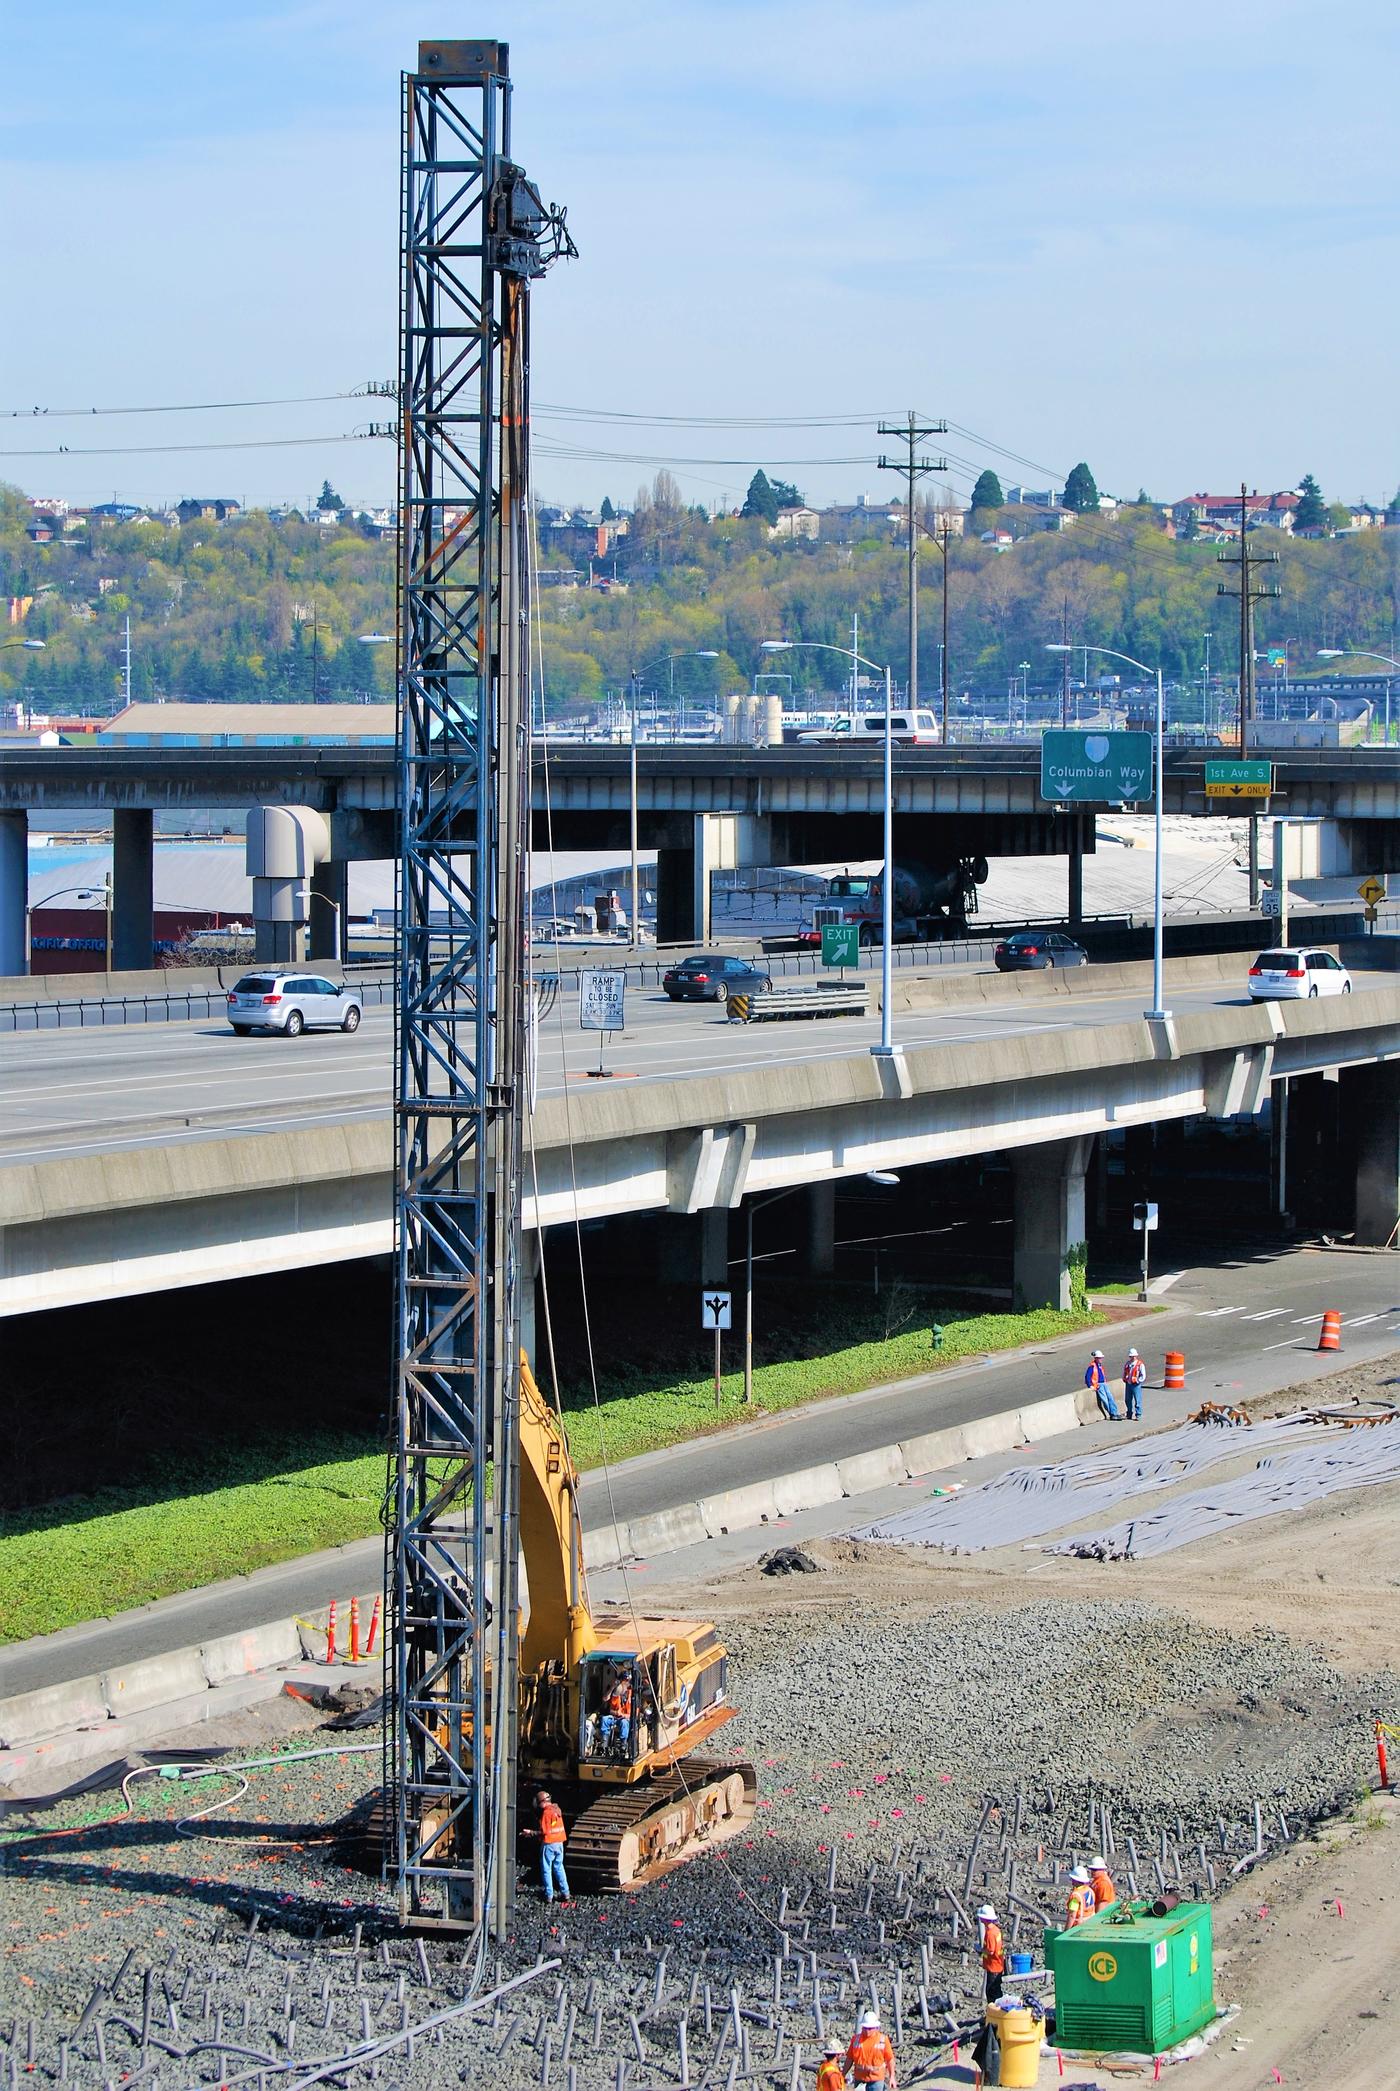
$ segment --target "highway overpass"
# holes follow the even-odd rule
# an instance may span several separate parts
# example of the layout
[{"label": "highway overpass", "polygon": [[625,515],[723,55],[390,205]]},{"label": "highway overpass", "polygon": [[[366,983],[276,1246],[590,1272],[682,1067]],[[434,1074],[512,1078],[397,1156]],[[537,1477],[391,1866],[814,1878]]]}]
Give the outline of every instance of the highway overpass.
[{"label": "highway overpass", "polygon": [[[318,866],[313,886],[331,904],[311,911],[312,956],[333,956],[348,860],[397,856],[397,760],[393,748],[317,746],[150,748],[105,745],[0,751],[0,974],[23,971],[25,835],[30,814],[103,813],[112,817],[114,841],[114,944],[118,969],[151,964],[151,857],[153,813],[298,805],[328,816],[331,859]],[[878,748],[683,746],[647,743],[639,753],[638,797],[640,844],[657,853],[658,934],[663,941],[708,935],[709,874],[718,868],[867,859],[882,851],[882,765]],[[1094,848],[1094,815],[1047,804],[1040,796],[1038,743],[897,749],[893,790],[900,857],[945,865],[970,857],[1060,855],[1071,861],[1066,914],[1078,918],[1076,865]],[[1328,817],[1346,825],[1351,860],[1367,873],[1400,869],[1400,750],[1361,748],[1276,752],[1273,813]],[[624,746],[565,744],[535,751],[532,796],[535,842],[542,848],[622,851],[630,842],[630,754]],[[1167,751],[1164,810],[1206,817],[1222,803],[1205,797],[1204,764],[1213,751],[1194,748]]]},{"label": "highway overpass", "polygon": [[[1004,1150],[1015,1160],[1017,1292],[1028,1301],[1065,1298],[1069,1250],[1084,1238],[1084,1173],[1095,1134],[1172,1119],[1257,1113],[1279,1080],[1340,1069],[1358,1133],[1357,1206],[1360,1238],[1385,1241],[1400,1213],[1400,985],[1393,974],[1358,974],[1355,994],[1328,1002],[1253,1006],[1243,997],[1234,959],[1185,961],[1170,984],[1171,1024],[1150,1026],[1141,1015],[1150,969],[1106,967],[1057,976],[966,975],[898,983],[896,1029],[901,1051],[892,1068],[870,1057],[876,1019],[739,1027],[709,1010],[633,996],[627,1032],[606,1049],[609,1080],[589,1080],[597,1039],[578,1032],[576,1003],[563,996],[542,1043],[538,1104],[531,1116],[526,1223],[529,1230],[637,1211],[688,1217],[696,1280],[719,1276],[728,1213],[747,1196],[800,1185],[819,1187],[878,1168],[897,1169]],[[36,1032],[0,1039],[0,1315],[383,1253],[391,1246],[392,1174],[388,1017],[372,1011],[355,1038],[236,1040],[221,1023],[170,1024],[101,1034]]]}]

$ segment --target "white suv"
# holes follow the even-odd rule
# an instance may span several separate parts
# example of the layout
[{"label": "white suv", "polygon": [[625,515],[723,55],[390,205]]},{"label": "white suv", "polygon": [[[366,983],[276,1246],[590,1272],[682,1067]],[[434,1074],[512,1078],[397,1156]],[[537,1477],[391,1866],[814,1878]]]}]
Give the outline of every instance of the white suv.
[{"label": "white suv", "polygon": [[1346,969],[1334,955],[1326,950],[1306,947],[1280,947],[1261,952],[1249,971],[1249,989],[1252,999],[1314,999],[1322,996],[1352,993],[1352,982]]},{"label": "white suv", "polygon": [[335,1028],[351,1034],[359,1027],[362,1015],[362,999],[351,989],[314,974],[267,971],[244,974],[227,996],[228,1019],[235,1034],[246,1035],[254,1030],[277,1031],[292,1038],[312,1028]]}]

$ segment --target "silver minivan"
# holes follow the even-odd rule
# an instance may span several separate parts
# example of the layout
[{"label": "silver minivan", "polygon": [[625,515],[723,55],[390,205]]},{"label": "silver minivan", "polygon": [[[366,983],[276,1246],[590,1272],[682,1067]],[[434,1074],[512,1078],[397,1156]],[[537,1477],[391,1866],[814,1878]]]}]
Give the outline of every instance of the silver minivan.
[{"label": "silver minivan", "polygon": [[335,1028],[351,1034],[359,1027],[362,1015],[362,1002],[356,991],[315,974],[268,970],[245,973],[227,996],[228,1019],[234,1032],[244,1036],[255,1030],[280,1032],[292,1038],[312,1028]]}]

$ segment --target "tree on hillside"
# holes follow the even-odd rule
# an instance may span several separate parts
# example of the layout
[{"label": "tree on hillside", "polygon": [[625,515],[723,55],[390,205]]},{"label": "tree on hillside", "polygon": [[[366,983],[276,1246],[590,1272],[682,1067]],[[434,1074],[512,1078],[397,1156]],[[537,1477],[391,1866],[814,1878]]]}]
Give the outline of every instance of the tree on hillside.
[{"label": "tree on hillside", "polygon": [[1298,505],[1294,512],[1294,530],[1300,532],[1321,529],[1327,524],[1327,507],[1318,483],[1312,473],[1304,474],[1300,484]]},{"label": "tree on hillside", "polygon": [[1189,510],[1183,522],[1178,525],[1176,534],[1179,541],[1194,542],[1199,536],[1199,523],[1194,510]]},{"label": "tree on hillside", "polygon": [[776,522],[780,508],[778,496],[761,467],[751,479],[741,513],[744,518],[760,518],[770,525]]},{"label": "tree on hillside", "polygon": [[339,512],[345,508],[345,502],[333,488],[328,480],[324,480],[317,504],[318,510],[322,512],[334,511]]},{"label": "tree on hillside", "polygon": [[1099,493],[1093,477],[1086,463],[1081,461],[1073,468],[1066,481],[1062,497],[1062,507],[1080,513],[1097,512],[1099,505]]},{"label": "tree on hillside", "polygon": [[970,505],[973,510],[994,511],[1004,506],[1004,495],[998,476],[992,469],[986,469],[979,476],[973,488]]},{"label": "tree on hillside", "polygon": [[777,479],[770,483],[779,510],[798,508],[805,505],[803,495],[794,484]]},{"label": "tree on hillside", "polygon": [[600,519],[605,523],[615,519],[616,512],[610,498],[605,494],[600,507]]}]

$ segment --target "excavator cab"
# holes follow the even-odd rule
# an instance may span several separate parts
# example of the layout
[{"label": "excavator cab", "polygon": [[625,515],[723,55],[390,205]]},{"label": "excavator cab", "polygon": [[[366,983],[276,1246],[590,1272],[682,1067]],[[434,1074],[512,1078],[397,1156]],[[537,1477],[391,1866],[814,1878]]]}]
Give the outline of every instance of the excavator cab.
[{"label": "excavator cab", "polygon": [[582,1763],[628,1765],[636,1761],[645,1708],[640,1701],[637,1655],[631,1652],[606,1649],[586,1655],[579,1665],[579,1752]]}]

